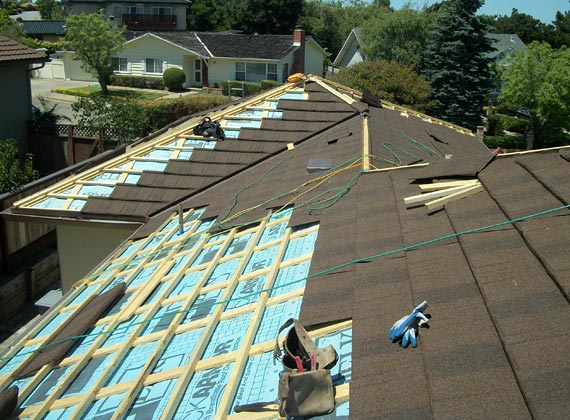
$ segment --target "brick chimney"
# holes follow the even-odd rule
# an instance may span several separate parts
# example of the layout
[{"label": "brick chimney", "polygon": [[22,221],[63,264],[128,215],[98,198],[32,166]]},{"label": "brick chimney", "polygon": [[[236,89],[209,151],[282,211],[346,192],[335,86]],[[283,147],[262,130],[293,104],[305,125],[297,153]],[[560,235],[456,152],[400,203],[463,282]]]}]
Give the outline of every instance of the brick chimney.
[{"label": "brick chimney", "polygon": [[300,73],[305,73],[305,31],[302,29],[295,29],[293,33],[293,45],[298,47],[294,54],[294,59],[291,74]]}]

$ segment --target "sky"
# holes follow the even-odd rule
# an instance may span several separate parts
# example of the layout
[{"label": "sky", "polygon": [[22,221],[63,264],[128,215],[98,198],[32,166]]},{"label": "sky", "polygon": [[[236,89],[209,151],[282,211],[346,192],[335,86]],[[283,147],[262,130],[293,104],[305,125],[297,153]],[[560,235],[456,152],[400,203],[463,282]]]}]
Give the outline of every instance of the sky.
[{"label": "sky", "polygon": [[[485,0],[485,4],[477,13],[491,15],[510,15],[513,8],[517,8],[520,13],[524,13],[532,16],[540,20],[545,23],[550,23],[555,19],[556,11],[570,11],[570,0]],[[420,8],[426,3],[430,5],[437,2],[436,0],[411,0],[412,4]],[[410,0],[391,0],[391,6],[395,9],[399,9]]]}]

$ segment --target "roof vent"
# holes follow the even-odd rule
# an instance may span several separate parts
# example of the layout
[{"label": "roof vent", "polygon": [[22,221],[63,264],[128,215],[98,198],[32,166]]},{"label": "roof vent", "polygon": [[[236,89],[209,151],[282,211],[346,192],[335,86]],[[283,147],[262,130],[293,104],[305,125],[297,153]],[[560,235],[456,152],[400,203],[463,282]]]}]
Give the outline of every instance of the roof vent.
[{"label": "roof vent", "polygon": [[332,158],[311,158],[308,163],[307,168],[307,173],[313,173],[321,171],[328,170],[332,168],[333,160]]}]

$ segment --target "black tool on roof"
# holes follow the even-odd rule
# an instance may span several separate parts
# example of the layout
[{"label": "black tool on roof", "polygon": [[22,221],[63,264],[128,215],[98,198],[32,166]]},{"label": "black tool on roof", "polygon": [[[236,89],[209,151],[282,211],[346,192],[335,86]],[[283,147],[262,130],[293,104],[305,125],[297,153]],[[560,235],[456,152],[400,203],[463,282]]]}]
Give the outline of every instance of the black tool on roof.
[{"label": "black tool on roof", "polygon": [[200,135],[207,138],[214,137],[219,141],[225,141],[225,135],[224,131],[221,127],[220,123],[216,121],[212,121],[210,117],[204,117],[197,126],[193,128],[194,135]]}]

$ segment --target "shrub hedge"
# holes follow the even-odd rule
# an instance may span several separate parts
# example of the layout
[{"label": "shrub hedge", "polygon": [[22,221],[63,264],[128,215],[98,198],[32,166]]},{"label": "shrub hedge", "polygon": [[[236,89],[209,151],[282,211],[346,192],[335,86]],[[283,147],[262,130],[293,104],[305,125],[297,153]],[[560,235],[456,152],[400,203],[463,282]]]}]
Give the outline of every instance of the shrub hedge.
[{"label": "shrub hedge", "polygon": [[164,86],[170,91],[178,91],[182,90],[183,86],[186,81],[186,77],[184,71],[178,68],[169,68],[165,70],[163,74],[163,78]]},{"label": "shrub hedge", "polygon": [[257,93],[261,91],[261,86],[259,83],[236,81],[223,81],[221,85],[223,95],[228,95],[228,84],[233,88],[237,88],[237,90],[232,91],[232,96],[242,96],[242,85],[245,91],[245,95],[243,96],[248,96]]},{"label": "shrub hedge", "polygon": [[526,149],[527,143],[525,137],[519,136],[499,135],[493,136],[489,135],[484,137],[484,143],[487,147],[491,148],[495,148],[500,147],[506,149]]},{"label": "shrub hedge", "polygon": [[274,88],[282,84],[282,83],[272,80],[265,80],[261,81],[261,90],[266,90]]},{"label": "shrub hedge", "polygon": [[501,134],[504,130],[521,134],[523,134],[526,132],[528,125],[528,120],[518,118],[503,114],[496,113],[489,116],[487,128],[488,132],[492,135],[497,135]]},{"label": "shrub hedge", "polygon": [[139,104],[143,107],[148,118],[146,132],[150,133],[157,130],[178,119],[188,115],[206,110],[219,105],[227,103],[227,98],[219,95],[206,95],[196,94],[174,99],[167,99],[147,101],[139,101]]},{"label": "shrub hedge", "polygon": [[153,89],[160,90],[164,90],[164,84],[163,79],[159,78],[140,76],[135,76],[119,75],[115,74],[111,76],[110,85],[119,86],[139,88]]}]

